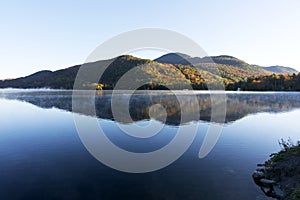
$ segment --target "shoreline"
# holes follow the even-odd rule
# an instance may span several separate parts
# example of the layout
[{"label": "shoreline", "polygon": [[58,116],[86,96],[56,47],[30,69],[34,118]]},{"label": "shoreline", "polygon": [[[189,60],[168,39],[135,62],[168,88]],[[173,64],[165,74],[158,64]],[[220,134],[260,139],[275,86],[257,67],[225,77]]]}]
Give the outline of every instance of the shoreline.
[{"label": "shoreline", "polygon": [[251,90],[247,91],[224,90],[179,90],[181,89],[175,90],[127,90],[120,90],[106,89],[101,90],[91,89],[86,89],[78,90],[68,89],[60,88],[62,89],[52,88],[0,88],[0,91],[86,91],[91,92],[89,91],[95,92],[93,91],[100,92],[124,92],[128,91],[129,92],[133,91],[138,92],[162,92],[160,93],[171,92],[190,93],[190,92],[199,93],[230,93],[239,94],[239,93],[243,94],[247,94],[248,93],[252,94],[259,93],[257,94],[268,93],[300,93],[300,91],[291,91],[287,90],[285,91],[281,90],[275,91],[272,90],[260,91]]},{"label": "shoreline", "polygon": [[290,141],[284,142],[286,141],[281,140],[280,144],[283,148],[280,152],[270,155],[270,159],[263,164],[256,165],[259,167],[252,175],[254,181],[261,189],[266,196],[281,200],[300,200],[300,144],[298,141],[297,145],[293,145]]}]

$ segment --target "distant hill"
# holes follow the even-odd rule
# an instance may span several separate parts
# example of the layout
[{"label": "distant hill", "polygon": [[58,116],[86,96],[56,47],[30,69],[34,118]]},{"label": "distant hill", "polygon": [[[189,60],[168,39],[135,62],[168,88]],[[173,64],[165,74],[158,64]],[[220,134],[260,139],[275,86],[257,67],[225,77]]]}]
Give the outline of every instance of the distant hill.
[{"label": "distant hill", "polygon": [[298,71],[294,69],[289,67],[279,66],[269,66],[271,67],[267,67],[263,68],[265,69],[272,72],[279,74],[289,74],[298,73]]},{"label": "distant hill", "polygon": [[[124,55],[113,59],[99,61],[82,65],[78,65],[55,71],[41,71],[28,76],[15,79],[0,81],[0,88],[42,88],[65,89],[72,89],[77,73],[81,66],[89,72],[79,81],[81,89],[113,89],[122,76],[129,71],[134,69],[135,76],[131,76],[128,80],[132,81],[132,83],[146,83],[138,89],[166,89],[162,85],[178,89],[186,89],[186,85],[190,85],[195,89],[207,89],[207,83],[214,85],[225,83],[225,85],[233,85],[239,82],[246,82],[248,78],[272,75],[274,73],[280,73],[289,72],[293,73],[298,72],[292,68],[280,67],[278,66],[266,68],[249,64],[235,57],[225,55],[200,58],[178,53],[170,53],[153,60],[143,59],[128,55]],[[104,74],[98,82],[92,82],[89,80],[98,80],[100,70]],[[128,89],[132,85],[128,85],[121,89]],[[104,71],[104,69],[109,63],[109,67]]]},{"label": "distant hill", "polygon": [[28,76],[15,79],[0,81],[0,88],[53,88],[58,89],[62,88],[65,89],[69,89],[73,88],[74,81],[77,73],[79,69],[80,65],[76,65],[78,66],[68,67],[70,68],[54,71],[54,72],[46,70],[44,71],[40,71]]}]

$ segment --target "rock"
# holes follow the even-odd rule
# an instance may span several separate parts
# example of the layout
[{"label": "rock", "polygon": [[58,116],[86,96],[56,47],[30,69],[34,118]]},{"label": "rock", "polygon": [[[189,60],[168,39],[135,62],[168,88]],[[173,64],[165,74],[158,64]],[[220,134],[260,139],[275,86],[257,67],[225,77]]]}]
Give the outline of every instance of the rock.
[{"label": "rock", "polygon": [[255,176],[264,177],[265,176],[264,172],[260,171],[257,171],[257,170],[253,173]]},{"label": "rock", "polygon": [[260,181],[262,178],[265,178],[265,176],[264,172],[256,170],[257,171],[254,171],[252,175],[253,179],[254,180],[256,184],[261,184]]},{"label": "rock", "polygon": [[261,188],[265,194],[269,194],[271,192],[271,188],[267,187],[261,187]]},{"label": "rock", "polygon": [[261,181],[260,182],[267,185],[272,185],[276,183],[274,180],[266,179],[267,178],[263,178],[259,180]]},{"label": "rock", "polygon": [[277,185],[273,187],[274,192],[279,196],[283,197],[284,195],[284,193]]},{"label": "rock", "polygon": [[257,164],[258,167],[265,167],[265,164]]},{"label": "rock", "polygon": [[300,176],[299,170],[300,168],[300,143],[295,146],[292,146],[284,150],[272,155],[272,156],[269,160],[265,162],[265,166],[259,164],[259,168],[252,175],[255,183],[259,186],[266,196],[271,197],[275,199],[281,200],[286,199],[291,199],[290,197],[300,200],[300,196],[297,196],[300,190],[299,184]]},{"label": "rock", "polygon": [[265,167],[265,170],[268,171],[272,171],[274,169],[271,167]]}]

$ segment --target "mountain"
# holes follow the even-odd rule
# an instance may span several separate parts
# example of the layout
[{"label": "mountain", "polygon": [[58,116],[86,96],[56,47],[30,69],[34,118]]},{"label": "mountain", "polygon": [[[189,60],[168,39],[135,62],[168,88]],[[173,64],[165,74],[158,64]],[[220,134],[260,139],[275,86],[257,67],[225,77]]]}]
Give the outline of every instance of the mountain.
[{"label": "mountain", "polygon": [[280,74],[289,74],[298,73],[298,71],[290,67],[278,66],[263,67],[258,65],[251,65],[239,59],[232,56],[225,55],[215,56],[209,56],[201,58],[197,57],[191,57],[185,54],[179,53],[170,53],[162,56],[154,60],[163,63],[177,64],[188,65],[192,64],[197,67],[206,70],[213,67],[212,64],[216,65],[222,77],[234,81],[242,80],[244,76],[245,77],[257,76],[268,75],[273,73]]},{"label": "mountain", "polygon": [[[154,60],[143,59],[128,55],[119,56],[113,59],[98,61],[75,66],[55,71],[41,71],[28,76],[15,79],[0,81],[0,88],[42,88],[65,89],[72,89],[74,84],[75,79],[79,70],[84,70],[83,76],[76,79],[79,84],[79,89],[114,89],[118,82],[126,77],[126,81],[122,84],[118,84],[119,89],[137,89],[136,86],[140,89],[166,89],[165,86],[174,89],[188,89],[190,85],[195,89],[207,89],[208,82],[212,85],[219,85],[225,82],[225,86],[232,85],[239,82],[247,82],[247,79],[256,77],[273,75],[274,68],[265,68],[258,66],[249,64],[235,57],[225,55],[200,58],[178,53],[171,53],[162,56]],[[290,69],[283,68],[288,72],[295,72]],[[99,77],[101,72],[103,72],[102,77]]]},{"label": "mountain", "polygon": [[265,69],[272,72],[279,74],[289,74],[298,73],[298,71],[294,69],[289,67],[279,66],[272,66],[268,67],[264,67],[264,69]]},{"label": "mountain", "polygon": [[202,58],[198,57],[192,57],[188,55],[180,53],[169,53],[155,59],[154,61],[162,63],[175,64],[191,65],[190,64],[196,65],[202,63],[211,63],[228,65],[237,66],[250,65],[245,62],[239,59],[232,56],[225,55],[215,56],[207,56]]},{"label": "mountain", "polygon": [[204,60],[199,57],[192,57],[188,55],[181,53],[169,53],[155,59],[154,61],[156,62],[172,64],[177,64],[188,65],[198,63],[200,63]]},{"label": "mountain", "polygon": [[[186,65],[191,64],[201,70],[208,71],[223,78],[226,84],[244,80],[248,77],[258,76],[265,75],[269,75],[271,72],[264,69],[260,67],[251,65],[237,58],[230,56],[226,55],[214,56],[209,56],[201,58],[197,57],[192,57],[182,54],[173,55],[177,53],[170,53],[156,59],[154,60],[163,63],[169,63],[182,65]],[[182,55],[181,59],[178,58]],[[216,72],[216,68],[218,69]]]},{"label": "mountain", "polygon": [[[120,56],[114,59],[99,61],[82,65],[78,65],[64,69],[52,72],[53,71],[41,71],[28,76],[10,80],[4,80],[0,81],[0,88],[6,88],[10,87],[17,88],[43,88],[66,89],[72,89],[78,71],[80,67],[83,67],[85,74],[77,81],[81,84],[80,89],[92,89],[97,88],[101,83],[101,88],[106,89],[112,89],[117,83],[123,75],[133,69],[133,74],[127,79],[133,83],[140,83],[142,87],[146,78],[150,80],[146,82],[152,82],[145,85],[143,89],[165,89],[160,86],[165,85],[172,88],[184,89],[184,85],[190,85],[189,81],[181,71],[175,66],[171,64],[163,64],[146,59],[142,59],[128,55],[123,56]],[[98,80],[100,71],[104,73],[98,82],[90,82],[90,80]],[[122,88],[122,84],[120,89],[130,89],[128,88]],[[127,85],[125,87],[129,87],[132,85]]]},{"label": "mountain", "polygon": [[180,64],[187,65],[190,63],[186,60],[192,58],[188,55],[180,53],[168,53],[170,54],[166,54],[156,59],[153,60],[156,62],[172,64]]}]

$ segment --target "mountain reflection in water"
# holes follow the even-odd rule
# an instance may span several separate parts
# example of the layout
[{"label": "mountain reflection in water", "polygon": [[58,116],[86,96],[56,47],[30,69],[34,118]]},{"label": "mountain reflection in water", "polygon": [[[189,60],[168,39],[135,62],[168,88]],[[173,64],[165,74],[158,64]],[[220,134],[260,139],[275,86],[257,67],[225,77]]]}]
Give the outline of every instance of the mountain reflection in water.
[{"label": "mountain reflection in water", "polygon": [[[94,99],[97,117],[104,119],[115,120],[121,123],[130,123],[133,121],[150,120],[149,112],[149,108],[156,104],[162,105],[167,113],[166,124],[175,126],[193,121],[203,120],[204,121],[211,121],[211,100],[209,92],[200,92],[195,94],[199,104],[195,106],[195,101],[192,101],[195,97],[192,92],[180,92],[176,95],[168,91],[137,91],[128,97],[129,94],[125,91],[119,91],[115,96],[118,105],[122,108],[126,105],[126,98],[130,98],[129,105],[129,112],[132,119],[128,119],[128,117],[122,117],[114,118],[111,107],[112,95],[112,91],[97,91]],[[233,93],[226,93],[227,103],[225,123],[230,123],[251,114],[262,112],[287,112],[300,107],[300,94],[291,92],[273,93],[263,92],[265,93],[249,93],[239,92]],[[56,108],[72,112],[72,91],[62,90],[1,90],[0,97],[3,98],[24,101],[43,108]],[[88,103],[88,99],[90,99],[89,92],[82,91],[82,95],[78,95],[73,98],[79,101]],[[200,118],[187,117],[184,122],[181,119],[181,109],[182,107],[189,116],[195,116],[195,112],[199,112],[200,107]],[[158,114],[154,117],[160,121],[164,121],[164,117]],[[79,114],[91,115],[87,107],[86,111]],[[80,109],[82,111],[87,104],[81,102],[80,106],[84,107]],[[118,112],[123,112],[121,108]]]}]

